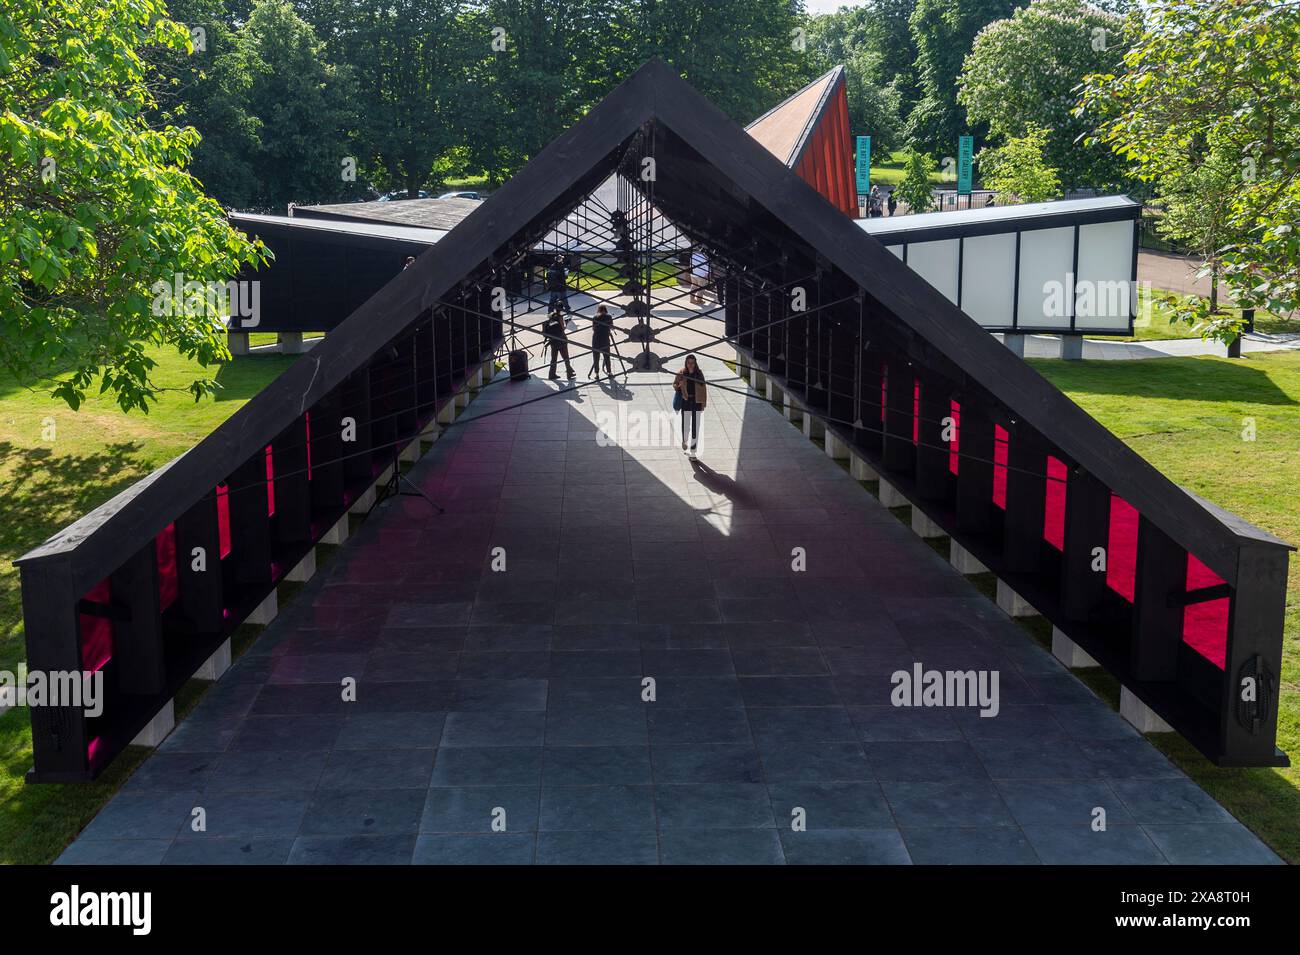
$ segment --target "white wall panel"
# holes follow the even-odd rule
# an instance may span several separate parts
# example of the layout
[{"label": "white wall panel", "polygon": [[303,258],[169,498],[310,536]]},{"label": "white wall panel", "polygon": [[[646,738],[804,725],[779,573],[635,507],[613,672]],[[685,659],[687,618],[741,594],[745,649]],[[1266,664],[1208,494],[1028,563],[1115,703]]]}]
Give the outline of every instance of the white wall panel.
[{"label": "white wall panel", "polygon": [[1131,220],[1083,225],[1080,229],[1076,294],[1077,310],[1076,329],[1093,331],[1124,331],[1128,328],[1133,290],[1132,275],[1133,234],[1134,224]]},{"label": "white wall panel", "polygon": [[907,265],[952,302],[957,302],[958,287],[959,240],[953,239],[908,244]]},{"label": "white wall panel", "polygon": [[1069,328],[1072,309],[1070,295],[1074,248],[1074,227],[1062,227],[1029,231],[1021,233],[1018,315],[1018,326],[1022,328]]},{"label": "white wall panel", "polygon": [[965,238],[962,256],[962,276],[961,309],[981,325],[991,327],[1010,327],[1012,321],[1015,278],[1015,234],[995,234],[991,235]]}]

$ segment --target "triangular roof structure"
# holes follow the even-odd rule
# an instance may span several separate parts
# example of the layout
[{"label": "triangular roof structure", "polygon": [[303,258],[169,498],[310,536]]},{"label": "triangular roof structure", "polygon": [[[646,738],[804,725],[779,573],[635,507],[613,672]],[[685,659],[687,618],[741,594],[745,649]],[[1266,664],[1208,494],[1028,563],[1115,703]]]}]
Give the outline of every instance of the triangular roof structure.
[{"label": "triangular roof structure", "polygon": [[849,127],[845,68],[837,65],[750,123],[745,130],[769,151],[848,215],[856,215],[857,205],[856,180],[853,165],[853,149]]},{"label": "triangular roof structure", "polygon": [[[642,67],[408,268],[398,274],[309,352],[190,451],[21,558],[25,579],[59,578],[59,593],[86,594],[126,555],[143,552],[165,528],[229,481],[252,499],[259,534],[266,523],[266,448],[279,440],[291,453],[309,415],[318,427],[352,402],[385,429],[380,448],[413,439],[448,395],[438,362],[461,356],[445,375],[452,389],[500,344],[506,313],[489,302],[532,248],[613,174],[620,175],[685,236],[706,248],[724,287],[727,333],[833,432],[983,562],[1214,758],[1263,763],[1275,758],[1268,714],[1230,719],[1233,696],[1223,673],[1197,677],[1195,691],[1174,680],[1182,607],[1166,601],[1194,595],[1182,572],[1192,556],[1210,570],[1234,597],[1225,673],[1236,674],[1248,663],[1277,672],[1286,568],[1282,542],[1177,487],[999,342],[657,58]],[[1083,559],[1083,587],[1100,587],[1087,574],[1088,548],[1070,535],[1102,533],[1112,495],[1137,512],[1137,596],[1118,630],[1110,617],[1069,623],[1079,594],[1062,591],[1061,576]],[[1057,558],[1042,557],[1044,498],[1053,496],[1052,459],[1065,477],[1066,542]],[[960,407],[961,474],[952,481],[949,444],[940,444],[940,421]],[[986,488],[969,500],[973,471],[995,484],[998,467],[1004,477],[1005,516],[993,516]],[[975,533],[962,523],[974,504],[996,528]],[[434,354],[432,391],[423,391],[424,348]],[[995,425],[1011,448],[998,464]],[[366,481],[378,474],[383,462],[366,458]],[[1125,634],[1141,626],[1145,639],[1128,644]],[[397,406],[397,396],[414,392],[414,404]]]}]

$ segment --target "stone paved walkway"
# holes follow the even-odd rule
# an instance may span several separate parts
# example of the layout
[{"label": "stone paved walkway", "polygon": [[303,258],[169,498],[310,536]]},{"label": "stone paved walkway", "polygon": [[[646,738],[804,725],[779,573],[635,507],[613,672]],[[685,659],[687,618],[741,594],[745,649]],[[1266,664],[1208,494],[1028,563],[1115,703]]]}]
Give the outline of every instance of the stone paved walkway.
[{"label": "stone paved walkway", "polygon": [[[765,403],[715,389],[705,416],[700,465],[692,466],[677,444],[667,375],[630,375],[627,387],[588,386],[517,409],[510,406],[556,387],[542,380],[492,384],[417,466],[413,477],[447,509],[440,517],[416,497],[382,505],[63,854],[61,862],[158,863],[1255,863],[1276,857]],[[890,674],[918,662],[927,668],[999,671],[1000,715],[982,719],[975,710],[892,707]],[[669,428],[663,446],[606,446],[596,438],[596,422]],[[715,381],[732,377],[720,362],[707,358],[704,371]],[[358,680],[356,703],[340,700],[345,678]],[[206,832],[191,830],[195,806],[206,811]],[[792,570],[792,549],[804,548],[806,571]],[[1106,811],[1106,831],[1090,828],[1098,806]]]}]

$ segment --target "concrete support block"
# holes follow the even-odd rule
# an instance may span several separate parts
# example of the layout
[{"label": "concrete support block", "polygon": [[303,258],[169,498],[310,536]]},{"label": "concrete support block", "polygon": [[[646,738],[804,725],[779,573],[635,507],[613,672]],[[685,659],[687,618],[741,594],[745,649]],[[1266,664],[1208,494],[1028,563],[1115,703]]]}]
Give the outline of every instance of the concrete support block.
[{"label": "concrete support block", "polygon": [[881,479],[879,483],[879,499],[881,504],[888,508],[892,508],[906,506],[910,506],[910,501],[900,492],[886,481]]},{"label": "concrete support block", "polygon": [[751,367],[749,371],[749,386],[756,392],[761,394],[765,393],[767,377],[764,373],[756,368]]},{"label": "concrete support block", "polygon": [[826,434],[825,422],[821,418],[809,413],[805,413],[803,417],[803,431],[806,437],[813,438],[824,438]]},{"label": "concrete support block", "polygon": [[923,538],[937,538],[946,536],[946,532],[918,508],[913,506],[911,514],[911,526],[914,532]]},{"label": "concrete support block", "polygon": [[1068,668],[1086,668],[1100,666],[1097,662],[1078,645],[1058,629],[1053,626],[1052,635],[1052,654]]},{"label": "concrete support block", "polygon": [[783,414],[787,421],[794,422],[800,418],[801,414],[801,410],[792,400],[789,394],[787,393],[782,395],[783,405]]},{"label": "concrete support block", "polygon": [[1033,607],[1003,581],[999,579],[997,583],[996,601],[999,608],[1012,617],[1036,616],[1037,612]]},{"label": "concrete support block", "polygon": [[276,334],[280,352],[287,354],[302,354],[305,350],[303,340],[303,336],[301,332],[280,332]]},{"label": "concrete support block", "polygon": [[1120,715],[1141,733],[1154,733],[1173,732],[1172,728],[1165,721],[1125,687],[1121,687],[1120,708]]},{"label": "concrete support block", "polygon": [[988,573],[988,568],[954,539],[950,547],[950,564],[958,571],[964,575]]},{"label": "concrete support block", "polygon": [[249,333],[244,331],[233,331],[228,331],[227,337],[228,339],[228,349],[232,356],[244,356],[249,354],[250,345],[249,342]]},{"label": "concrete support block", "polygon": [[375,487],[371,486],[359,495],[352,503],[349,509],[349,513],[368,513],[375,505],[377,498],[377,493]]},{"label": "concrete support block", "polygon": [[850,453],[848,445],[833,433],[828,430],[824,433],[825,443],[824,449],[827,456],[834,460],[846,460],[850,459]]},{"label": "concrete support block", "polygon": [[294,582],[305,582],[311,579],[316,570],[316,555],[313,547],[287,575],[285,579]]},{"label": "concrete support block", "polygon": [[764,395],[769,402],[775,402],[781,393],[779,388],[770,376],[764,378]]},{"label": "concrete support block", "polygon": [[174,701],[169,699],[153,718],[137,735],[132,741],[130,745],[154,748],[160,745],[175,727],[175,718]]},{"label": "concrete support block", "polygon": [[1024,357],[1025,347],[1025,336],[1022,334],[1005,334],[1002,336],[1004,345],[1016,355],[1020,357]]},{"label": "concrete support block", "polygon": [[850,453],[850,474],[855,480],[864,481],[868,481],[877,480],[879,476],[875,470],[860,456]]},{"label": "concrete support block", "polygon": [[228,670],[231,664],[232,656],[230,640],[227,639],[199,669],[194,675],[196,679],[216,681]]},{"label": "concrete support block", "polygon": [[449,424],[455,420],[458,408],[456,400],[449,400],[438,412],[436,418],[436,422],[443,424]]},{"label": "concrete support block", "polygon": [[470,398],[470,384],[467,382],[455,396],[454,402],[457,408],[462,409],[468,405]]},{"label": "concrete support block", "polygon": [[1061,342],[1060,358],[1064,360],[1081,360],[1083,357],[1083,351],[1084,339],[1082,335],[1062,335]]},{"label": "concrete support block", "polygon": [[278,606],[277,591],[273,589],[263,601],[245,619],[244,623],[263,626],[268,625],[273,621],[278,612]]},{"label": "concrete support block", "polygon": [[399,451],[399,461],[406,463],[413,463],[419,460],[422,452],[421,444],[419,440],[414,440]]},{"label": "concrete support block", "polygon": [[349,517],[345,514],[334,526],[321,537],[319,542],[323,544],[340,545],[344,543],[350,535],[350,524]]}]

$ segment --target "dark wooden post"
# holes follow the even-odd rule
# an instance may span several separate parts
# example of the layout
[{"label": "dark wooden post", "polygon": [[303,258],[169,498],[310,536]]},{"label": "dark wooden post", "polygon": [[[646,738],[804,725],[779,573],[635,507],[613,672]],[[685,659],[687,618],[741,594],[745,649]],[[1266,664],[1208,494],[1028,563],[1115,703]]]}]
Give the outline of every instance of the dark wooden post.
[{"label": "dark wooden post", "polygon": [[951,419],[951,403],[950,392],[938,376],[927,374],[921,377],[918,429],[918,443],[916,451],[916,491],[923,499],[942,500],[949,496],[951,484],[948,446],[944,439],[944,419]]},{"label": "dark wooden post", "polygon": [[1034,572],[1040,569],[1042,556],[1046,494],[1046,453],[1031,432],[1019,427],[1009,434],[1003,555],[1006,570],[1014,572]]},{"label": "dark wooden post", "polygon": [[159,598],[159,580],[155,544],[151,542],[129,557],[109,578],[113,605],[124,610],[123,619],[113,619],[113,660],[119,689],[126,694],[151,695],[163,692],[166,679],[166,663],[163,645]]},{"label": "dark wooden post", "polygon": [[[24,562],[20,566],[27,663],[32,671],[59,672],[83,672],[78,602],[80,596],[73,584],[71,569],[66,559]],[[31,709],[32,738],[35,769],[32,778],[38,781],[74,781],[89,778],[89,766],[85,715],[82,709],[71,706],[35,707]]]},{"label": "dark wooden post", "polygon": [[976,534],[986,534],[991,528],[992,507],[994,440],[994,426],[990,416],[977,402],[969,398],[960,400],[959,447],[959,458],[956,503],[958,530]]},{"label": "dark wooden post", "polygon": [[1170,599],[1186,590],[1187,556],[1185,551],[1144,516],[1139,516],[1133,621],[1130,652],[1131,672],[1136,679],[1147,681],[1170,681],[1176,678],[1178,653],[1181,642],[1184,607]]},{"label": "dark wooden post", "polygon": [[175,521],[176,557],[180,608],[197,633],[205,634],[219,633],[224,625],[219,523],[216,496],[214,492],[206,495]]},{"label": "dark wooden post", "polygon": [[1074,465],[1067,473],[1063,550],[1061,569],[1061,608],[1067,620],[1083,620],[1093,614],[1101,603],[1106,587],[1105,559],[1094,569],[1096,558],[1094,552],[1099,549],[1102,557],[1107,559],[1111,491],[1089,473]]},{"label": "dark wooden post", "polygon": [[230,476],[228,482],[228,499],[232,563],[235,581],[242,584],[269,584],[272,580],[272,552],[267,489],[265,452],[260,448],[250,459],[239,466]]},{"label": "dark wooden post", "polygon": [[1285,547],[1242,544],[1238,553],[1236,582],[1230,603],[1228,640],[1220,723],[1224,765],[1283,765],[1276,752],[1276,727],[1281,674],[1281,653],[1286,601],[1288,552]]},{"label": "dark wooden post", "polygon": [[311,542],[312,489],[308,477],[307,430],[304,418],[300,416],[272,442],[276,509],[274,520],[276,541],[286,543]]},{"label": "dark wooden post", "polygon": [[883,453],[883,463],[886,470],[893,472],[911,472],[915,462],[915,446],[913,442],[913,425],[915,390],[915,381],[912,369],[908,363],[901,359],[889,359],[886,369],[886,408]]}]

